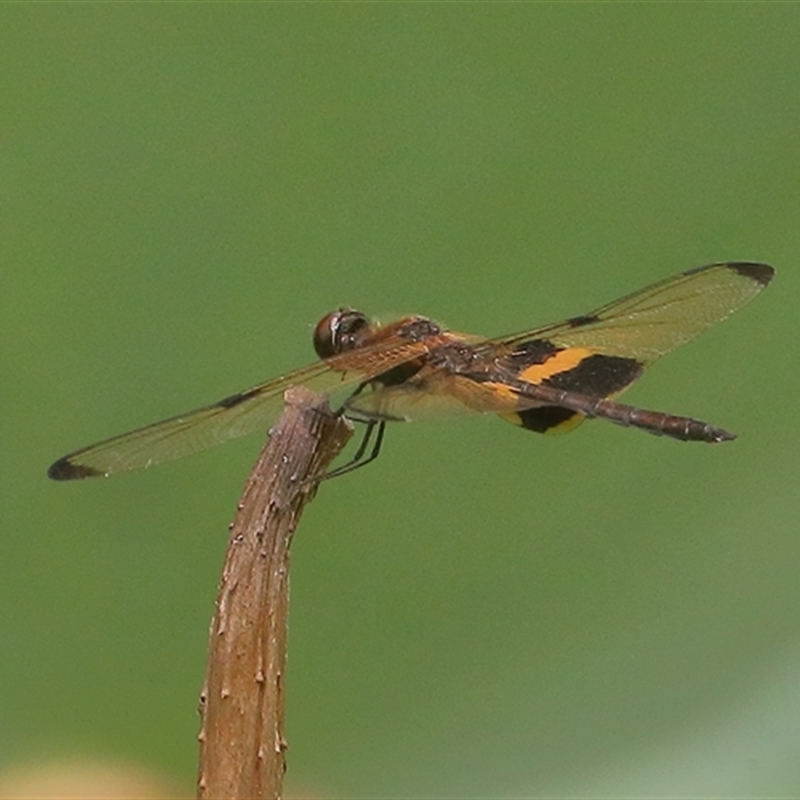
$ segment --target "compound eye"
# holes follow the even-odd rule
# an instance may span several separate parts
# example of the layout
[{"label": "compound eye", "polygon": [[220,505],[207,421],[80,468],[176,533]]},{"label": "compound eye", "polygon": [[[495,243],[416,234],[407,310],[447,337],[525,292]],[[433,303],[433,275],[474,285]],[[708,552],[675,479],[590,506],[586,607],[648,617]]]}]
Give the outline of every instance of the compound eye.
[{"label": "compound eye", "polygon": [[322,359],[328,358],[358,347],[361,341],[369,332],[371,327],[368,319],[363,313],[347,308],[340,308],[322,318],[316,325],[313,336],[313,345],[318,356]]}]

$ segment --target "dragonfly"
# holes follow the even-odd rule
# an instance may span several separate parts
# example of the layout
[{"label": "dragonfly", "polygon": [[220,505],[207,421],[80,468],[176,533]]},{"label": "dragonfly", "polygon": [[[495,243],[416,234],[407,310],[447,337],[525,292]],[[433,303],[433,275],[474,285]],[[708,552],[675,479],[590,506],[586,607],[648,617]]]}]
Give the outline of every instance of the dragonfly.
[{"label": "dragonfly", "polygon": [[362,441],[351,461],[329,475],[371,462],[381,450],[386,423],[442,418],[471,413],[491,413],[536,433],[566,432],[591,417],[679,440],[718,443],[736,438],[726,430],[692,418],[623,404],[616,400],[653,362],[722,320],[757,296],[775,275],[772,266],[755,262],[724,262],[691,269],[584,314],[512,335],[488,338],[451,331],[426,316],[410,315],[382,326],[355,309],[340,308],[324,316],[314,328],[313,344],[319,359],[315,363],[223,398],[216,403],[116,436],[65,455],[50,466],[48,476],[56,480],[80,479],[140,469],[176,459],[251,433],[266,432],[283,409],[285,389],[300,385],[331,398],[342,397],[338,412],[366,426]]}]

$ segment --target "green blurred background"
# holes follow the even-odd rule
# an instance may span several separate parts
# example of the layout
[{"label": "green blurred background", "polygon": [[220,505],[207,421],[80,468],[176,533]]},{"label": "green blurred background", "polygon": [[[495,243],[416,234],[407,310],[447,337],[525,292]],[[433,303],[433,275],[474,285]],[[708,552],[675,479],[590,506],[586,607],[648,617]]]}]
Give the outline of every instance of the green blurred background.
[{"label": "green blurred background", "polygon": [[204,670],[207,631],[230,518],[260,443],[257,437],[143,473],[64,486],[46,480],[46,465],[68,450],[213,400],[313,360],[309,331],[321,314],[343,303],[377,314],[421,312],[467,332],[495,335],[574,315],[689,267],[732,258],[774,263],[778,278],[754,304],[655,367],[625,398],[640,405],[706,419],[740,434],[725,446],[686,445],[595,422],[566,437],[538,437],[491,418],[394,427],[376,465],[323,486],[294,540],[288,687],[289,791],[331,797],[573,795],[800,796],[800,422],[797,415],[800,278],[800,9],[796,4],[3,4],[0,8],[0,366],[0,642],[0,768],[55,759],[109,759],[147,766],[192,792],[196,761],[196,701]]}]

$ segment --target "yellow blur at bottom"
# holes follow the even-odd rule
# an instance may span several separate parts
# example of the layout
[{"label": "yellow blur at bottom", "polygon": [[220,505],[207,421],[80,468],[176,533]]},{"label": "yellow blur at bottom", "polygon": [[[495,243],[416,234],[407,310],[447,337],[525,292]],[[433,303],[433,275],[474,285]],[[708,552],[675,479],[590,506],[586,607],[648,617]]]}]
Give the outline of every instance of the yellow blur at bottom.
[{"label": "yellow blur at bottom", "polygon": [[67,760],[43,763],[29,763],[23,766],[11,767],[0,773],[0,800],[47,800],[51,798],[85,800],[118,800],[134,798],[138,800],[162,800],[193,796],[195,787],[184,787],[184,791],[164,777],[150,770],[135,765],[87,760]]}]

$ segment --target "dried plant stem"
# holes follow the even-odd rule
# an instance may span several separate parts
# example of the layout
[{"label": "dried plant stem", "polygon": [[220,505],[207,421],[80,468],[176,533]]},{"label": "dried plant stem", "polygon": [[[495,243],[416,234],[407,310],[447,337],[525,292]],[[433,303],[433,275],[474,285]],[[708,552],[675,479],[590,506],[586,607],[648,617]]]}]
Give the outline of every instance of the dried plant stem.
[{"label": "dried plant stem", "polygon": [[209,636],[209,655],[205,683],[200,699],[201,727],[197,797],[206,800],[280,798],[287,744],[283,732],[289,563],[289,545],[305,504],[312,499],[320,476],[352,435],[352,427],[343,418],[332,414],[325,399],[298,387],[287,391],[285,408],[247,481],[233,524]]}]

